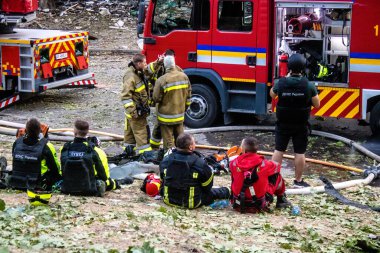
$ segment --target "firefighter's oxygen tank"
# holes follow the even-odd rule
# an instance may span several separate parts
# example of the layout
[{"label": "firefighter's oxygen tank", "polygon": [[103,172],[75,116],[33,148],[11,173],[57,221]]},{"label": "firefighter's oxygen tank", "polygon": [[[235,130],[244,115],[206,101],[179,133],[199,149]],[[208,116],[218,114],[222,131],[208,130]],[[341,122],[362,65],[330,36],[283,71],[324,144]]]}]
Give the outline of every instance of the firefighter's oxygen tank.
[{"label": "firefighter's oxygen tank", "polygon": [[288,59],[289,57],[287,53],[282,53],[279,59],[279,77],[285,77],[287,75],[288,71]]}]

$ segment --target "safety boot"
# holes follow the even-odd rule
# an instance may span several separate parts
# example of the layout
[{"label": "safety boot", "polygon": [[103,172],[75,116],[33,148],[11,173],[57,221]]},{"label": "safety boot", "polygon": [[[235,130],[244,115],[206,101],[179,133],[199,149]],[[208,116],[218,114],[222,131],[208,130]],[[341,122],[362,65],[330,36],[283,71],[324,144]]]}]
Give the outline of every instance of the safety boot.
[{"label": "safety boot", "polygon": [[291,202],[288,201],[285,194],[281,196],[277,196],[276,208],[283,209],[283,208],[287,208],[291,206]]},{"label": "safety boot", "polygon": [[100,197],[104,197],[106,189],[106,183],[102,180],[98,180],[96,181],[97,191],[97,196]]}]

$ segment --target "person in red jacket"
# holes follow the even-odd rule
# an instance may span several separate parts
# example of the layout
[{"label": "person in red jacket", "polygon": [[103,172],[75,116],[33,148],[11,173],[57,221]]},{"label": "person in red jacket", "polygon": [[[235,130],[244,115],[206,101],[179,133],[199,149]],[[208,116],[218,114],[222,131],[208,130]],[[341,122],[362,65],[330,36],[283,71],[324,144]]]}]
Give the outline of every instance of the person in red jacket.
[{"label": "person in red jacket", "polygon": [[242,154],[230,163],[231,176],[232,180],[231,188],[233,196],[233,208],[241,212],[248,212],[255,213],[263,211],[269,211],[269,206],[273,201],[273,195],[277,196],[276,208],[286,208],[292,205],[286,198],[285,193],[285,182],[280,173],[281,165],[273,161],[266,160],[264,157],[257,154],[258,146],[258,141],[252,137],[244,138],[241,144]]}]

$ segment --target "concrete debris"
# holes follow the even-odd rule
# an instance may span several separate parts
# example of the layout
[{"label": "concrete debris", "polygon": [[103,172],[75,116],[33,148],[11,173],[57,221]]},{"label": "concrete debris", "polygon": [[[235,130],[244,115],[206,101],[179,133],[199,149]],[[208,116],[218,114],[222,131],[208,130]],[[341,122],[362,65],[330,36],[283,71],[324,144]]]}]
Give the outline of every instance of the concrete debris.
[{"label": "concrete debris", "polygon": [[[56,10],[51,10],[47,9],[48,13],[49,11],[54,14],[57,13],[61,16],[65,15],[80,14],[83,12],[87,12],[104,16],[112,15],[114,17],[122,18],[134,16],[135,17],[137,16],[139,0],[76,0],[56,0]],[[47,11],[44,8],[43,12]]]},{"label": "concrete debris", "polygon": [[102,16],[111,15],[110,11],[106,8],[102,7],[100,9],[99,7],[99,12]]},{"label": "concrete debris", "polygon": [[115,25],[115,26],[122,27],[123,27],[125,22],[121,20],[118,20]]}]

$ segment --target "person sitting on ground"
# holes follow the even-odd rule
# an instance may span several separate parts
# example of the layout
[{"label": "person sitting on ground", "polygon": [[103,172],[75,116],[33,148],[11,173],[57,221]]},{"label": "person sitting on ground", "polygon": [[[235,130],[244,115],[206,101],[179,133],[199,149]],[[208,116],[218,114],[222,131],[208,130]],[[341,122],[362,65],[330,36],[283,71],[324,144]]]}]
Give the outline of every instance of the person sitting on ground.
[{"label": "person sitting on ground", "polygon": [[273,201],[273,195],[277,196],[276,208],[285,208],[291,206],[290,202],[286,199],[285,192],[285,182],[280,173],[281,165],[273,161],[266,160],[264,157],[257,154],[258,146],[258,141],[252,137],[244,138],[241,144],[242,154],[230,163],[231,178],[232,180],[231,188],[233,197],[233,208],[238,211],[254,213],[264,211],[269,211],[269,206]]},{"label": "person sitting on ground", "polygon": [[89,123],[82,120],[76,120],[74,126],[74,141],[65,143],[61,151],[62,176],[63,180],[61,187],[63,193],[76,195],[99,196],[104,196],[105,190],[113,190],[119,187],[118,182],[110,178],[107,156],[103,150],[96,146],[96,144],[88,140],[87,135],[89,131]]},{"label": "person sitting on ground", "polygon": [[8,180],[8,187],[15,189],[24,190],[31,189],[36,190],[50,191],[55,183],[61,179],[60,172],[60,166],[54,146],[41,134],[41,123],[35,118],[30,118],[26,124],[25,135],[20,137],[14,142],[12,150],[13,161],[12,166],[13,168]]},{"label": "person sitting on ground", "polygon": [[205,205],[210,205],[217,199],[229,199],[230,195],[229,189],[225,187],[217,188],[212,188],[213,184],[213,173],[211,169],[207,164],[205,160],[201,158],[197,152],[194,152],[196,146],[194,138],[189,134],[183,133],[178,136],[176,143],[176,149],[170,154],[164,158],[160,165],[160,176],[162,183],[160,193],[165,203],[171,205],[192,209]]}]

